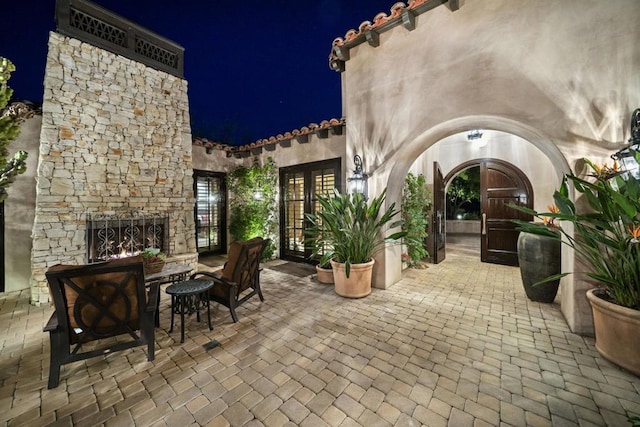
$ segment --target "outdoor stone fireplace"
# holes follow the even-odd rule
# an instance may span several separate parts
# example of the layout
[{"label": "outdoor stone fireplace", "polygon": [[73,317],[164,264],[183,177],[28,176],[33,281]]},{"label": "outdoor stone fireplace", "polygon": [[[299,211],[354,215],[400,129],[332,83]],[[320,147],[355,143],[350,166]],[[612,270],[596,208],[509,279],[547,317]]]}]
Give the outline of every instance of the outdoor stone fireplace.
[{"label": "outdoor stone fireplace", "polygon": [[50,266],[60,263],[77,265],[111,256],[115,250],[108,235],[102,243],[108,246],[100,253],[100,232],[120,236],[119,241],[113,244],[134,253],[143,246],[161,244],[162,249],[169,254],[168,262],[184,263],[196,268],[197,254],[195,242],[192,148],[187,92],[187,82],[183,79],[76,39],[51,32],[46,70],[38,168],[30,286],[32,304],[49,302],[49,294],[45,273]]},{"label": "outdoor stone fireplace", "polygon": [[134,256],[149,248],[156,248],[169,255],[168,217],[147,216],[143,214],[134,215],[128,214],[123,216],[99,214],[87,216],[86,241],[86,255],[88,263],[98,262],[118,258]]}]

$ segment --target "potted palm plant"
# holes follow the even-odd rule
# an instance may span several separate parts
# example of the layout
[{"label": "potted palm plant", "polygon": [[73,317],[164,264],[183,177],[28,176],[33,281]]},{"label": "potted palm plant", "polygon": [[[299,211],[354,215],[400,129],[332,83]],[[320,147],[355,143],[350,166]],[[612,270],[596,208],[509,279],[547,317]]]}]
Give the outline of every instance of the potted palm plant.
[{"label": "potted palm plant", "polygon": [[[381,235],[387,227],[393,228],[401,226],[402,220],[392,222],[393,218],[400,213],[395,208],[395,203],[382,212],[386,194],[386,188],[378,197],[374,198],[368,203],[362,194],[343,194],[336,190],[329,196],[318,195],[319,210],[314,214],[306,215],[312,226],[322,230],[316,238],[314,255],[320,255],[320,265],[330,262],[333,270],[335,292],[339,295],[351,298],[363,297],[371,293],[371,275],[374,262],[373,256],[388,243],[400,243],[399,240],[407,234],[402,231],[385,236]],[[324,253],[318,252],[321,247]]]},{"label": "potted palm plant", "polygon": [[[587,292],[587,297],[592,307],[597,349],[604,357],[640,376],[640,276],[640,182],[629,174],[628,178],[623,179],[615,163],[613,168],[600,167],[585,159],[586,164],[593,170],[592,179],[586,180],[572,174],[566,175],[559,190],[553,194],[558,211],[541,213],[521,207],[516,208],[540,218],[553,218],[561,222],[567,222],[573,225],[574,233],[570,234],[562,226],[557,237],[574,250],[577,256],[590,269],[585,274],[602,285]],[[584,197],[588,205],[587,212],[581,212],[569,198],[568,182],[573,184],[577,192]],[[548,230],[544,224],[520,224],[529,233],[547,234]],[[569,274],[561,273],[549,278],[549,280]],[[635,151],[635,158],[640,164],[640,154]]]}]

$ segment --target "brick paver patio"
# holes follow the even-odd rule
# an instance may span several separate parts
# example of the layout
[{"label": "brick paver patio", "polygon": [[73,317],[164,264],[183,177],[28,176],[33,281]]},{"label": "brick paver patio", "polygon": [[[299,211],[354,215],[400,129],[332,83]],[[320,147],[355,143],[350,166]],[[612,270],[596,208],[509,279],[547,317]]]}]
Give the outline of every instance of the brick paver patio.
[{"label": "brick paver patio", "polygon": [[[0,424],[36,426],[40,425],[173,426],[205,425],[218,426],[270,426],[291,425],[314,426],[568,426],[626,426],[628,415],[640,415],[640,379],[608,363],[595,351],[593,339],[571,334],[556,304],[531,303],[524,295],[517,268],[483,264],[473,257],[451,254],[444,263],[421,270],[405,270],[402,281],[387,290],[375,290],[362,300],[346,300],[334,294],[331,286],[318,284],[312,277],[301,278],[265,268],[262,274],[264,304],[255,298],[237,310],[241,321],[234,325],[226,308],[215,305],[214,332],[191,318],[187,321],[185,343],[179,344],[179,331],[168,335],[169,299],[163,295],[156,361],[147,363],[143,347],[63,366],[59,388],[47,391],[49,344],[42,328],[53,309],[28,305],[27,292],[0,295]],[[207,349],[214,339],[221,345]]]}]

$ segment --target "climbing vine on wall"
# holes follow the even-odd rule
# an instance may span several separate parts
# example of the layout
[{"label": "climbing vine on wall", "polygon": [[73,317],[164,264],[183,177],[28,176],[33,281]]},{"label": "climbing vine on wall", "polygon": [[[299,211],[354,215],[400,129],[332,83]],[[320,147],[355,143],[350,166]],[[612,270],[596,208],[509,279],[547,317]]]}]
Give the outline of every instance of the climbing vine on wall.
[{"label": "climbing vine on wall", "polygon": [[229,232],[234,240],[246,240],[256,237],[271,238],[271,244],[265,249],[264,258],[268,259],[274,257],[276,245],[276,233],[278,221],[277,215],[278,211],[277,201],[278,187],[278,168],[270,156],[262,166],[256,156],[252,166],[248,167],[241,166],[236,168],[227,175],[227,184],[230,194],[229,206],[230,210],[230,217]]},{"label": "climbing vine on wall", "polygon": [[402,256],[410,266],[417,267],[421,265],[423,259],[429,255],[424,245],[424,240],[427,236],[427,228],[429,216],[431,209],[431,194],[426,185],[425,177],[421,174],[416,176],[409,172],[405,180],[402,196],[402,215],[403,219],[402,230],[408,233],[404,241],[407,248],[406,256]]}]

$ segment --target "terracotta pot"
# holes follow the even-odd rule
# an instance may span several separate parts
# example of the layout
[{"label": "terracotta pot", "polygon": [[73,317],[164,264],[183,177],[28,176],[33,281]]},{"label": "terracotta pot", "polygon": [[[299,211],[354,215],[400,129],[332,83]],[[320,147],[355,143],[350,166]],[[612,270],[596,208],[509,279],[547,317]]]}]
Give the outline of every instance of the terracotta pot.
[{"label": "terracotta pot", "polygon": [[370,262],[359,264],[351,264],[350,271],[350,276],[346,278],[345,264],[335,262],[331,260],[333,271],[335,287],[335,291],[338,295],[349,298],[360,298],[369,295],[371,291],[372,271],[374,262],[373,258]]},{"label": "terracotta pot", "polygon": [[323,268],[318,265],[316,265],[317,277],[318,282],[326,284],[334,284],[333,269],[331,268]]},{"label": "terracotta pot", "polygon": [[630,371],[635,374],[640,376],[640,328],[640,311],[621,306],[610,302],[597,295],[600,289],[592,289],[587,292],[587,297],[591,305],[593,314],[596,339],[595,347],[601,355],[617,365]]},{"label": "terracotta pot", "polygon": [[533,234],[525,232],[520,232],[517,243],[517,250],[519,266],[524,289],[526,294],[529,299],[536,302],[551,303],[554,301],[558,290],[560,279],[547,282],[534,286],[534,284],[550,276],[561,273],[561,241],[551,237]]}]

